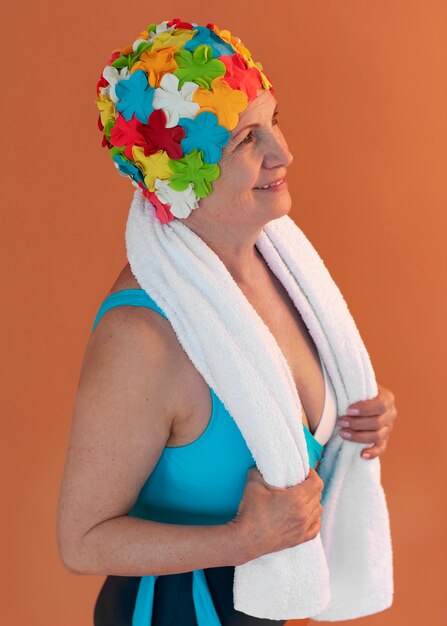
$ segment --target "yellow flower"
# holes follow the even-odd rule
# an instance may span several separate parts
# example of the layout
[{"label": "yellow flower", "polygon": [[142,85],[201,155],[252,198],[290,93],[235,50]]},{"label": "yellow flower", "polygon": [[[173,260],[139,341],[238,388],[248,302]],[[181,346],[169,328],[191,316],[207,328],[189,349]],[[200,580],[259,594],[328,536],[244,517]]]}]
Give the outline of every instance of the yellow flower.
[{"label": "yellow flower", "polygon": [[197,31],[188,29],[176,29],[171,33],[163,32],[154,37],[153,42],[152,51],[163,48],[170,47],[174,47],[178,48],[177,52],[182,49],[186,43],[194,37]]},{"label": "yellow flower", "polygon": [[143,148],[135,145],[131,148],[135,163],[141,170],[144,176],[144,181],[149,191],[155,191],[155,179],[158,178],[163,180],[170,179],[172,175],[172,171],[169,166],[169,156],[164,150],[160,150],[149,156],[145,156]]},{"label": "yellow flower", "polygon": [[[247,62],[251,60],[251,53],[249,49],[239,40],[237,41],[235,40],[232,44],[235,49],[238,53],[242,55]],[[251,65],[248,66],[251,67]]]},{"label": "yellow flower", "polygon": [[254,66],[258,68],[260,73],[262,84],[265,90],[266,89],[270,89],[273,85],[264,73],[262,64],[259,62],[254,62]]},{"label": "yellow flower", "polygon": [[114,104],[107,94],[103,94],[101,93],[95,101],[99,110],[102,126],[105,127],[108,121],[111,120],[114,122],[116,118],[116,112]]},{"label": "yellow flower", "polygon": [[133,65],[130,71],[132,73],[140,69],[145,71],[148,75],[149,85],[152,87],[158,87],[164,74],[168,73],[172,73],[177,69],[178,65],[174,58],[175,48],[171,46],[153,51],[153,47],[150,52],[147,50],[142,53],[138,62]]},{"label": "yellow flower", "polygon": [[221,77],[217,77],[211,83],[211,91],[200,87],[193,93],[193,100],[201,106],[198,114],[204,111],[215,113],[218,119],[219,124],[230,130],[234,129],[237,125],[239,120],[239,113],[246,109],[248,102],[248,98],[246,94],[240,90],[234,89]]}]

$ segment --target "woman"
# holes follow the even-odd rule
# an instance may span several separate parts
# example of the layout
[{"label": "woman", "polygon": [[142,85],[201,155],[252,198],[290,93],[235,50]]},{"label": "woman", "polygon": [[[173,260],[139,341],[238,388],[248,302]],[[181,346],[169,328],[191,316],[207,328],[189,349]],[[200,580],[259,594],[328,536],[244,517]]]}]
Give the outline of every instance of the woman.
[{"label": "woman", "polygon": [[[280,281],[273,274],[254,243],[265,224],[288,213],[292,205],[285,178],[293,159],[278,123],[278,107],[271,84],[240,41],[210,23],[205,27],[174,20],[149,27],[132,46],[114,53],[97,88],[104,142],[121,174],[129,175],[156,207],[162,224],[179,218],[218,255],[245,296],[274,335],[289,364],[303,405],[302,419],[311,466],[307,480],[289,489],[275,489],[263,481],[251,454],[227,410],[188,358],[163,311],[139,284],[127,263],[106,295],[95,320],[83,362],[59,504],[58,533],[61,556],[69,571],[107,576],[95,606],[95,626],[154,625],[189,626],[285,624],[281,621],[256,618],[233,609],[233,568],[262,555],[306,542],[319,535],[323,484],[316,471],[335,420],[332,385],[307,328]],[[357,417],[342,416],[353,441],[377,444],[367,450],[372,457],[383,452],[396,414],[392,394],[382,388],[377,399],[355,404],[360,411]],[[185,188],[174,162],[197,154],[197,144],[210,165],[207,178]],[[197,81],[203,93],[182,100],[183,116],[176,116],[166,76],[181,78],[175,92]],[[199,109],[219,137],[211,148],[201,134],[192,145],[190,121]],[[207,90],[224,98],[228,84],[237,93],[224,113],[211,120]],[[151,110],[136,92],[143,71],[147,74],[144,90],[154,90]],[[203,77],[191,71],[192,56],[202,55]],[[142,578],[155,576],[150,591],[142,589]],[[218,58],[225,68],[208,64]],[[205,574],[194,587],[199,572]],[[174,181],[174,191],[165,184]]]}]

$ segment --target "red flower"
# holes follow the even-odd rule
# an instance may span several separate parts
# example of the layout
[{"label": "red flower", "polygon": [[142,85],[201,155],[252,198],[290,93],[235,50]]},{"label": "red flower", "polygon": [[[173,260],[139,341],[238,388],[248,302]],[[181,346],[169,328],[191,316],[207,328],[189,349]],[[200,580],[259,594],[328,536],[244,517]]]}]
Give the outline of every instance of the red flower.
[{"label": "red flower", "polygon": [[164,223],[168,223],[174,220],[174,216],[172,214],[170,210],[170,205],[162,203],[156,195],[155,193],[150,191],[146,188],[139,182],[138,184],[142,190],[143,195],[153,204],[155,208],[156,216],[160,222]]},{"label": "red flower", "polygon": [[187,29],[191,30],[194,28],[191,23],[183,22],[178,18],[174,18],[174,19],[168,22],[167,25],[169,27],[175,24],[175,28],[182,29]]},{"label": "red flower", "polygon": [[108,81],[102,76],[101,77],[97,83],[96,86],[96,93],[98,97],[100,94],[100,87],[105,87],[109,85]]},{"label": "red flower", "polygon": [[179,142],[186,136],[186,132],[181,126],[177,126],[170,128],[166,128],[166,115],[162,109],[156,109],[150,114],[147,126],[140,123],[139,132],[145,140],[143,147],[145,156],[148,156],[160,150],[164,150],[170,158],[177,159],[183,157],[183,152]]},{"label": "red flower", "polygon": [[112,54],[112,55],[108,62],[107,61],[107,65],[111,65],[115,59],[119,57],[121,53],[120,50],[115,50]]},{"label": "red flower", "polygon": [[111,129],[110,140],[113,145],[119,147],[125,146],[124,155],[131,160],[133,160],[132,147],[133,145],[140,146],[145,146],[146,140],[139,131],[143,126],[139,121],[134,114],[128,122],[122,114],[118,113],[114,127]]},{"label": "red flower", "polygon": [[[103,134],[101,146],[109,148],[109,149],[113,147],[111,143],[108,140],[105,134],[104,136]],[[98,126],[101,132],[103,132],[104,128],[102,124],[100,116],[98,114]]]},{"label": "red flower", "polygon": [[226,67],[226,73],[223,79],[234,89],[238,89],[246,93],[249,100],[255,100],[258,88],[262,87],[262,82],[259,70],[255,67],[248,68],[244,58],[240,53],[236,53],[230,56],[226,55],[222,55],[219,59]]},{"label": "red flower", "polygon": [[109,149],[113,147],[112,145],[107,138],[106,135],[103,135],[101,146],[102,147],[106,147]]}]

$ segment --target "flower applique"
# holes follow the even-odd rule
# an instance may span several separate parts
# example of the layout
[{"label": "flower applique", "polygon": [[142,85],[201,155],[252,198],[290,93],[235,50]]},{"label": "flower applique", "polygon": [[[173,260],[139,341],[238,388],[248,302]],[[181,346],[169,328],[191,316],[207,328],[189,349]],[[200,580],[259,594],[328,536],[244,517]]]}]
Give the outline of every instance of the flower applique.
[{"label": "flower applique", "polygon": [[130,120],[133,114],[137,117],[140,122],[146,123],[150,114],[153,110],[152,103],[154,90],[149,84],[145,72],[141,70],[137,70],[126,80],[120,81],[116,84],[115,91],[119,99],[116,105],[116,109],[123,114],[126,120]]},{"label": "flower applique", "polygon": [[155,193],[161,202],[169,204],[171,208],[171,212],[175,217],[184,218],[188,217],[191,212],[199,206],[197,197],[194,190],[192,183],[189,183],[186,188],[180,191],[174,190],[168,182],[156,178],[155,185]]},{"label": "flower applique", "polygon": [[149,39],[147,40],[140,40],[135,51],[132,45],[129,45],[126,49],[122,49],[120,56],[113,61],[111,65],[116,68],[120,69],[125,67],[130,70],[134,64],[134,63],[138,61],[141,54],[146,50],[151,48],[152,43]]},{"label": "flower applique", "polygon": [[242,45],[240,39],[237,37],[232,35],[228,29],[219,29],[216,25],[212,24],[206,25],[221,39],[230,45],[234,48],[237,46]]},{"label": "flower applique", "polygon": [[185,44],[184,49],[191,52],[196,49],[200,45],[206,45],[211,48],[213,57],[216,58],[222,55],[231,55],[235,53],[231,45],[223,41],[211,30],[206,27],[198,26],[194,38],[189,41]]},{"label": "flower applique", "polygon": [[157,25],[158,24],[151,23],[148,27],[148,40],[152,43],[157,36],[162,33],[170,33],[175,29],[175,25],[169,25],[169,21],[165,21]]},{"label": "flower applique", "polygon": [[107,80],[102,76],[101,76],[96,85],[96,93],[98,97],[99,97],[101,93],[105,93],[108,94],[109,89],[109,84]]},{"label": "flower applique", "polygon": [[173,28],[178,29],[187,29],[191,30],[198,26],[194,23],[185,22],[181,21],[178,17],[173,19],[168,22],[168,26],[173,26]]},{"label": "flower applique", "polygon": [[212,80],[210,91],[199,87],[194,93],[193,98],[200,106],[200,112],[205,111],[213,112],[217,117],[219,124],[232,131],[237,125],[239,120],[239,114],[247,108],[248,104],[248,100],[247,96],[244,92],[233,88],[221,77]]},{"label": "flower applique", "polygon": [[193,118],[199,109],[199,105],[193,101],[192,97],[196,89],[198,89],[198,84],[191,82],[185,82],[179,91],[179,79],[174,74],[165,74],[161,80],[159,88],[155,89],[152,105],[154,109],[162,109],[166,115],[167,119],[166,127],[172,127],[178,125],[180,117],[187,118]]},{"label": "flower applique", "polygon": [[[147,189],[140,182],[139,186],[144,196],[152,203],[155,208],[155,213],[157,217],[160,222],[165,224],[170,222],[174,220],[174,216],[171,211],[170,203],[163,203],[157,196],[155,192],[152,192]],[[155,184],[156,185],[160,179],[156,179]],[[165,184],[163,180],[163,184]]]},{"label": "flower applique", "polygon": [[161,150],[151,155],[146,157],[142,148],[138,146],[133,146],[132,151],[134,160],[137,165],[142,170],[144,177],[144,182],[146,186],[150,191],[155,191],[154,183],[156,178],[166,179],[170,179],[172,172],[170,167],[170,163],[175,162],[168,158],[167,153]]},{"label": "flower applique", "polygon": [[249,64],[249,67],[256,67],[259,71],[263,88],[268,90],[269,89],[271,90],[273,95],[274,91],[273,86],[271,82],[263,71],[263,67],[261,63],[259,62],[254,62],[250,57],[250,62],[252,65]]},{"label": "flower applique", "polygon": [[105,127],[110,120],[113,124],[116,116],[115,105],[107,94],[103,92],[95,101],[97,105],[98,109],[100,113],[100,118],[103,128]]},{"label": "flower applique", "polygon": [[140,132],[140,128],[145,128],[133,114],[130,120],[126,120],[121,114],[118,114],[115,125],[111,130],[110,137],[110,142],[117,147],[124,147],[124,153],[128,159],[133,159],[132,149],[133,145],[142,146],[146,143],[146,140]]},{"label": "flower applique", "polygon": [[149,85],[152,87],[158,87],[163,76],[165,74],[174,72],[178,66],[174,58],[175,48],[173,47],[169,47],[157,50],[147,50],[142,53],[139,61],[135,63],[130,72],[132,73],[137,70],[144,70],[148,76]]},{"label": "flower applique", "polygon": [[184,46],[194,35],[195,30],[185,29],[176,29],[171,32],[164,32],[159,34],[152,40],[153,44],[153,50],[161,48],[170,47],[174,47],[178,50],[182,50]]},{"label": "flower applique", "polygon": [[139,45],[142,43],[148,42],[149,36],[149,32],[146,30],[141,32],[138,38],[133,42],[132,47],[132,51],[135,52],[137,51]]},{"label": "flower applique", "polygon": [[171,187],[177,191],[182,191],[186,189],[191,182],[193,185],[195,194],[199,197],[207,197],[211,192],[212,187],[211,182],[217,179],[220,175],[220,169],[217,164],[211,164],[203,161],[203,152],[195,149],[190,153],[178,160],[170,160],[170,165],[172,172],[172,176],[170,182]]},{"label": "flower applique", "polygon": [[103,133],[102,141],[101,143],[102,147],[112,148],[113,147],[109,140],[110,132],[107,136],[104,126],[102,125],[100,117],[99,116],[97,121],[99,130]]},{"label": "flower applique", "polygon": [[118,98],[116,95],[116,85],[119,81],[123,81],[129,79],[130,75],[129,71],[127,67],[125,67],[120,70],[112,66],[106,66],[103,71],[103,78],[110,84],[101,92],[107,94],[114,103],[118,102]]},{"label": "flower applique", "polygon": [[115,153],[112,159],[119,173],[123,176],[130,176],[133,180],[143,182],[143,175],[139,168],[135,166],[135,164],[127,159],[120,153]]},{"label": "flower applique", "polygon": [[204,160],[208,163],[217,163],[220,159],[222,155],[222,148],[230,141],[230,133],[225,127],[218,125],[218,120],[215,114],[211,112],[199,113],[194,119],[179,119],[179,125],[186,130],[186,136],[181,142],[181,146],[184,154],[191,153],[195,148],[198,151],[203,151]]},{"label": "flower applique", "polygon": [[183,154],[181,143],[185,136],[185,130],[180,126],[166,128],[166,116],[163,109],[153,111],[150,116],[147,125],[140,125],[139,132],[144,139],[143,148],[146,157],[160,150],[165,151],[171,159],[175,159],[180,158]]},{"label": "flower applique", "polygon": [[[225,75],[226,67],[221,60],[215,59],[213,57],[212,49],[208,46],[203,44],[198,46],[192,53],[186,50],[182,50],[175,55],[176,60],[178,64],[178,68],[174,73],[179,79],[180,87],[186,81],[192,81],[208,90],[213,79],[217,77]],[[231,57],[219,57],[222,59]]]},{"label": "flower applique", "polygon": [[226,68],[225,81],[235,89],[239,89],[244,92],[245,92],[249,100],[254,100],[257,95],[257,90],[262,86],[260,74],[258,68],[248,68],[244,59],[239,53],[235,53],[232,57],[221,57],[222,61]]}]

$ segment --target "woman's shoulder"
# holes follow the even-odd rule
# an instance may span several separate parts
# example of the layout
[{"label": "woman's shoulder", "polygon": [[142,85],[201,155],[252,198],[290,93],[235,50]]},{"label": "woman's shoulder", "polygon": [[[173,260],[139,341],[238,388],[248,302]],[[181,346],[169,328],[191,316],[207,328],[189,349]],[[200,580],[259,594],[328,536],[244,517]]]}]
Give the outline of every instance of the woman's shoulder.
[{"label": "woman's shoulder", "polygon": [[[112,334],[122,339],[128,338],[131,343],[138,342],[141,346],[148,345],[151,353],[157,348],[164,359],[175,359],[178,355],[178,342],[169,321],[157,311],[145,306],[133,306],[130,299],[128,305],[121,302],[119,306],[114,306],[104,312],[93,332],[103,337],[107,340]],[[132,272],[128,262],[109,289],[104,295],[103,300],[114,293],[129,289],[142,289]]]},{"label": "woman's shoulder", "polygon": [[[171,419],[174,414],[174,408],[171,399],[176,397],[176,393],[166,393],[168,384],[173,392],[173,383],[169,375],[179,356],[178,341],[167,319],[154,310],[147,307],[121,304],[105,310],[91,333],[87,343],[85,361],[90,364],[92,375],[97,375],[98,368],[109,373],[111,379],[116,380],[123,372],[132,372],[137,385],[140,378],[141,388],[152,389],[151,395],[154,401],[156,389],[161,396],[160,403],[166,402],[166,415]],[[127,265],[121,272],[109,290],[104,296],[103,300],[109,295],[124,289],[141,289]],[[161,397],[169,397],[168,403]]]}]

